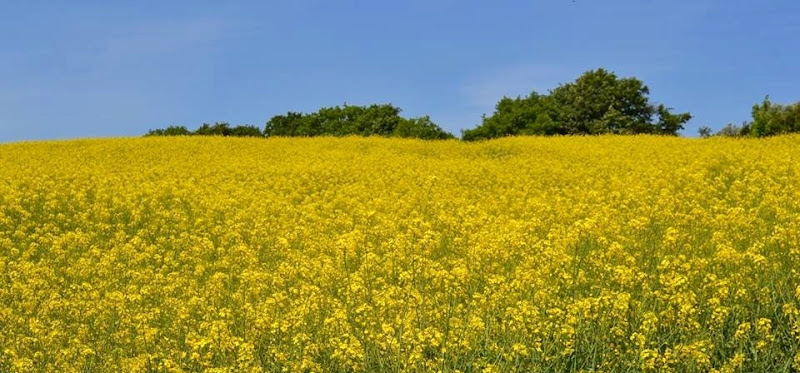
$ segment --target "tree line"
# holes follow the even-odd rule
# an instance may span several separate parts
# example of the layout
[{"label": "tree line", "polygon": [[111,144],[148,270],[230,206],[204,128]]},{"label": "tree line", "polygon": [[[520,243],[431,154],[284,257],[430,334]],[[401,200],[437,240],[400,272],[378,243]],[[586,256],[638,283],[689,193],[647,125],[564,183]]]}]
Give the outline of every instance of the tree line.
[{"label": "tree line", "polygon": [[[481,123],[472,129],[463,130],[461,139],[469,141],[520,135],[541,135],[655,134],[675,136],[693,116],[689,113],[674,113],[670,107],[649,101],[649,87],[635,77],[620,78],[612,72],[601,68],[585,72],[574,81],[560,85],[544,94],[533,91],[528,96],[502,97],[491,115],[483,115]],[[277,115],[268,120],[263,129],[253,125],[232,126],[227,122],[206,123],[193,131],[183,126],[173,126],[149,131],[146,136],[175,136],[206,135],[252,137],[372,136],[429,139],[454,139],[454,135],[442,129],[427,116],[408,118],[400,116],[402,109],[389,104],[376,104],[361,106],[344,104],[343,106],[325,107],[313,113],[288,112],[284,115]],[[742,136],[761,137],[800,131],[800,103],[789,105],[773,104],[767,96],[762,103],[754,105],[751,120],[739,125],[728,124],[715,133],[706,125],[699,129],[701,137],[720,136]]]},{"label": "tree line", "polygon": [[784,105],[772,103],[767,95],[762,102],[753,106],[751,110],[751,120],[744,122],[740,125],[729,123],[716,132],[714,132],[707,126],[703,126],[699,128],[699,134],[705,138],[713,136],[738,137],[763,137],[789,133],[793,133],[800,132],[800,102],[794,104]]},{"label": "tree line", "polygon": [[307,114],[296,112],[289,112],[285,115],[274,116],[267,122],[263,130],[253,125],[232,126],[224,121],[213,124],[204,124],[192,132],[184,126],[174,126],[149,131],[147,136],[213,135],[224,136],[263,137],[278,136],[291,137],[334,136],[379,136],[428,139],[453,139],[453,135],[443,130],[426,116],[414,118],[405,118],[400,116],[401,109],[389,104],[375,104],[367,106],[346,105],[322,108],[316,112]]}]

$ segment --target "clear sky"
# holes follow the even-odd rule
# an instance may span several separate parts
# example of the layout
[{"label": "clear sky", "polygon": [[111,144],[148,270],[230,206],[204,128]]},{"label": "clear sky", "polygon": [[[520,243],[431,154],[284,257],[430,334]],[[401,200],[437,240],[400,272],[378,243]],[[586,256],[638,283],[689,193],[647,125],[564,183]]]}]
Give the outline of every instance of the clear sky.
[{"label": "clear sky", "polygon": [[639,76],[650,88],[652,100],[695,115],[683,133],[694,137],[700,124],[718,128],[728,122],[739,123],[749,118],[750,107],[769,93],[774,102],[790,103],[800,100],[800,1],[796,0],[392,0],[168,1],[4,1],[0,2],[0,142],[34,139],[143,135],[148,129],[176,124],[194,128],[205,122],[221,121],[262,126],[269,117],[289,111],[314,111],[320,107],[342,104],[394,103],[410,116],[429,114],[436,123],[455,133],[475,126],[503,95],[523,95],[535,90],[543,93],[561,82],[571,81],[584,71],[602,66],[622,76]]}]

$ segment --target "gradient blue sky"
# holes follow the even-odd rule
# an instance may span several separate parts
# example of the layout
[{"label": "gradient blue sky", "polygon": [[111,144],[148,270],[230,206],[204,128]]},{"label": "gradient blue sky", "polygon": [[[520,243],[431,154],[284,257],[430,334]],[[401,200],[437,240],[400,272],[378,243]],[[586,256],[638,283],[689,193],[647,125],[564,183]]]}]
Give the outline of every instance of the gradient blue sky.
[{"label": "gradient blue sky", "polygon": [[708,0],[497,0],[423,0],[139,1],[5,1],[0,2],[0,142],[36,139],[141,135],[150,129],[178,123],[193,128],[204,122],[224,121],[262,126],[269,117],[289,111],[312,111],[322,106],[392,102],[411,116],[429,114],[435,122],[454,133],[475,126],[501,96],[544,92],[561,82],[571,81],[585,70],[603,66],[622,76],[638,76],[650,87],[652,100],[695,114],[684,134],[694,136],[700,124],[718,128],[727,122],[738,123],[749,118],[750,107],[766,95],[783,104],[800,100],[800,1]]}]

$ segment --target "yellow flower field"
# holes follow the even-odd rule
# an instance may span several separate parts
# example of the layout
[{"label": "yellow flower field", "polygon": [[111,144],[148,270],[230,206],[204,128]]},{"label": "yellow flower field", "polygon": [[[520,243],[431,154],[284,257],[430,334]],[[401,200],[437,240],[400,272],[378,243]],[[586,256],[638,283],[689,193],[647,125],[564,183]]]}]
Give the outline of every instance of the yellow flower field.
[{"label": "yellow flower field", "polygon": [[715,138],[706,140],[639,136],[627,137],[514,138],[475,143],[367,138],[264,139],[218,138],[143,138],[0,144],[0,371],[214,371],[218,372],[415,371],[647,371],[686,372],[791,371],[800,365],[800,135],[757,140]]}]

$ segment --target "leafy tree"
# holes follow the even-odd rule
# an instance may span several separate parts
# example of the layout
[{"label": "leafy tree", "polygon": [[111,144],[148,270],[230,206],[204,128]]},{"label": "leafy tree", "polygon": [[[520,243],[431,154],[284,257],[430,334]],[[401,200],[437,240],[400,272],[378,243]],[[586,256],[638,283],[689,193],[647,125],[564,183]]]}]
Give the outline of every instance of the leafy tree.
[{"label": "leafy tree", "polygon": [[307,132],[306,127],[308,127],[305,122],[311,121],[309,117],[301,113],[293,112],[289,112],[285,115],[278,115],[271,118],[266,124],[264,132],[264,136],[282,136],[286,137],[299,136],[310,136],[317,135],[317,133],[312,134]]},{"label": "leafy tree", "polygon": [[706,126],[701,126],[698,130],[698,132],[702,139],[703,138],[708,138],[712,136],[713,134],[712,130],[710,127]]},{"label": "leafy tree", "polygon": [[430,120],[429,116],[422,116],[424,117],[405,119],[403,117],[393,131],[392,136],[397,137],[427,139],[431,140],[436,139],[454,139],[453,135],[445,131]]},{"label": "leafy tree", "polygon": [[323,108],[317,114],[322,122],[323,133],[337,136],[352,135],[374,135],[387,136],[391,134],[402,118],[399,115],[401,109],[395,107],[389,104],[374,104],[367,107],[348,105],[345,104],[343,107]]},{"label": "leafy tree", "polygon": [[665,105],[654,105],[649,102],[649,88],[636,78],[620,78],[603,68],[586,72],[573,82],[560,85],[544,95],[533,92],[526,97],[509,98],[505,97],[498,102],[492,115],[483,117],[482,124],[473,129],[463,131],[463,139],[468,140],[484,139],[512,135],[558,135],[581,134],[633,134],[646,133],[675,135],[692,116],[688,113],[673,114]]},{"label": "leafy tree", "polygon": [[344,105],[343,106],[325,107],[314,113],[306,114],[290,112],[285,115],[278,115],[271,118],[265,125],[264,136],[347,136],[351,135],[364,136],[386,136],[411,137],[431,139],[438,138],[453,138],[451,134],[445,132],[431,121],[429,117],[407,119],[400,116],[401,109],[389,104],[374,104],[367,106]]},{"label": "leafy tree", "polygon": [[556,114],[555,112],[552,98],[532,92],[529,96],[512,98],[504,97],[496,104],[495,113],[490,117],[483,116],[483,124],[474,129],[462,131],[462,139],[470,141],[480,139],[494,138],[503,136],[523,134],[532,135],[544,135],[565,134],[559,132],[564,130],[555,125],[552,116]]},{"label": "leafy tree", "polygon": [[230,136],[243,137],[263,137],[263,134],[259,128],[255,126],[251,125],[239,125],[231,128]]},{"label": "leafy tree", "polygon": [[738,136],[760,137],[764,137],[789,133],[800,132],[800,102],[793,104],[786,105],[776,104],[770,101],[769,96],[766,96],[761,103],[753,105],[751,112],[752,117],[750,121],[745,121],[740,125],[736,125],[729,123],[716,132],[713,136],[740,137]]},{"label": "leafy tree", "polygon": [[191,132],[184,126],[169,126],[164,129],[158,129],[150,130],[145,136],[184,136],[191,135]]},{"label": "leafy tree", "polygon": [[677,135],[678,131],[684,128],[683,124],[689,121],[692,117],[690,113],[681,113],[675,114],[671,113],[670,109],[661,104],[660,103],[656,109],[656,113],[659,119],[656,124],[655,133]]},{"label": "leafy tree", "polygon": [[261,131],[258,127],[251,125],[242,125],[231,127],[227,122],[218,122],[214,124],[203,123],[197,130],[193,131],[188,130],[185,126],[171,126],[164,129],[159,129],[151,130],[144,136],[177,136],[181,135],[186,136],[190,135],[211,136],[228,136],[251,137],[264,137]]},{"label": "leafy tree", "polygon": [[[620,133],[636,133],[647,129],[653,113],[653,108],[648,102],[647,95],[650,91],[640,80],[633,78],[618,79],[616,75],[604,69],[597,69],[583,74],[574,82],[561,85],[550,92],[557,108],[557,121],[562,122],[569,134]],[[618,112],[615,116],[615,120],[607,123],[602,123],[603,119],[607,112],[613,109]]]},{"label": "leafy tree", "polygon": [[550,114],[546,112],[536,115],[536,118],[532,124],[528,124],[520,133],[524,135],[552,135],[559,134],[560,130],[557,125],[553,120]]},{"label": "leafy tree", "polygon": [[205,123],[192,133],[195,135],[203,135],[207,136],[211,135],[216,136],[231,136],[232,130],[229,124],[225,122],[217,122],[212,125]]},{"label": "leafy tree", "polygon": [[750,122],[750,136],[761,137],[787,133],[800,132],[800,102],[790,105],[782,105],[772,103],[767,95],[761,104],[753,105],[752,112],[752,122]]},{"label": "leafy tree", "polygon": [[749,131],[749,124],[745,122],[741,126],[730,123],[727,124],[714,134],[716,136],[731,137],[736,137],[748,135]]}]

